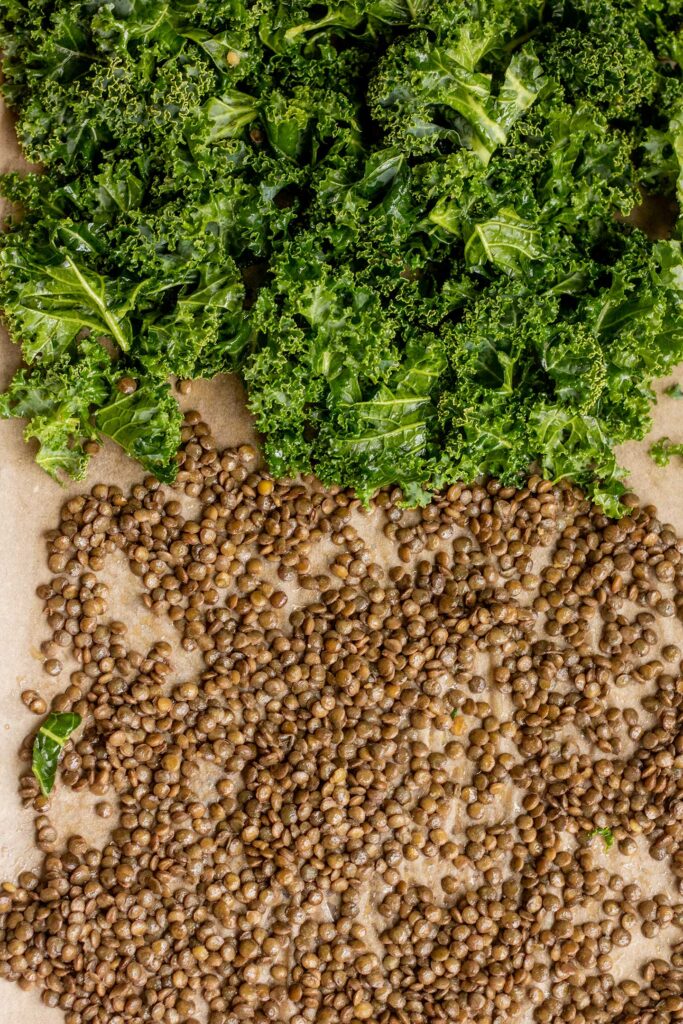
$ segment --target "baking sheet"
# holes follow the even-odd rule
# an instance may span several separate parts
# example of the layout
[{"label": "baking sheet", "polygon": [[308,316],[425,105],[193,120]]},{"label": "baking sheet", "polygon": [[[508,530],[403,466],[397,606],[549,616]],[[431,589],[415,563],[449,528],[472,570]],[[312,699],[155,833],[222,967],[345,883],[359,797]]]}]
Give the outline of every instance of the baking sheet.
[{"label": "baking sheet", "polygon": [[[66,686],[67,674],[53,681],[42,672],[39,645],[48,636],[35,586],[47,578],[43,533],[57,522],[59,507],[70,496],[99,481],[116,482],[124,487],[142,472],[111,443],[92,463],[87,482],[60,489],[33,461],[32,450],[22,441],[22,424],[17,421],[0,421],[0,647],[2,671],[0,681],[0,880],[14,880],[20,871],[38,865],[39,856],[33,847],[32,813],[21,808],[16,786],[20,769],[18,751],[22,738],[37,722],[20,701],[20,694],[26,687],[38,690],[48,699]],[[679,460],[666,469],[658,468],[647,455],[648,440],[623,446],[620,457],[631,472],[631,486],[644,502],[658,505],[661,518],[683,533],[683,461]],[[224,376],[213,381],[194,384],[191,395],[182,401],[186,408],[198,408],[211,425],[219,444],[236,444],[254,440],[254,430],[244,404],[244,394],[236,379]],[[0,987],[0,1024],[62,1024],[63,1012],[43,1006],[35,992],[24,992],[14,985],[4,984]],[[652,438],[668,435],[677,440],[683,439],[683,400],[677,401],[664,396],[656,409]],[[21,158],[8,113],[0,107],[0,172],[26,167]],[[18,353],[3,331],[0,335],[0,386],[4,387],[18,364]],[[131,594],[130,601],[143,633],[149,626]],[[657,384],[658,394],[676,378],[683,384],[683,366],[678,373]],[[76,830],[76,808],[65,807],[64,827],[68,829],[70,813]],[[632,860],[629,869],[638,870]],[[643,868],[651,870],[652,861]]]}]

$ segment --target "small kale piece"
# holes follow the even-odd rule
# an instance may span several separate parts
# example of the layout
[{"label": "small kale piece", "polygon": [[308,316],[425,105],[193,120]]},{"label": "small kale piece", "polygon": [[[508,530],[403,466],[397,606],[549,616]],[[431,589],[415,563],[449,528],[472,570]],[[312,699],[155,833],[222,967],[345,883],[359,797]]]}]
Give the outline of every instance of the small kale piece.
[{"label": "small kale piece", "polygon": [[58,481],[63,474],[78,479],[84,478],[90,458],[85,446],[88,441],[100,440],[102,436],[111,437],[130,455],[161,480],[173,481],[177,470],[176,454],[180,443],[181,413],[167,383],[152,380],[146,381],[131,394],[123,395],[116,385],[120,378],[127,375],[124,363],[113,363],[103,347],[90,339],[83,339],[72,354],[66,354],[54,362],[39,365],[34,371],[19,370],[0,399],[0,417],[20,416],[28,420],[25,439],[36,439],[39,446],[35,460]]},{"label": "small kale piece", "polygon": [[44,796],[49,796],[54,786],[58,764],[64,747],[70,736],[81,724],[81,716],[75,712],[50,713],[43,722],[38,731],[34,740],[32,751],[32,771],[40,786],[41,791]]},{"label": "small kale piece", "polygon": [[683,457],[683,443],[677,443],[673,442],[667,437],[662,437],[650,446],[649,453],[653,460],[658,466],[663,467],[667,466],[674,457],[678,456]]},{"label": "small kale piece", "polygon": [[595,836],[600,836],[603,840],[605,848],[608,852],[614,844],[614,836],[612,830],[608,827],[603,828],[595,828],[590,831],[587,836],[587,841],[590,841],[591,838]]},{"label": "small kale piece", "polygon": [[91,420],[91,410],[105,403],[110,391],[111,360],[104,348],[95,342],[85,338],[72,354],[66,353],[53,361],[44,361],[34,371],[18,370],[5,393],[0,396],[0,417],[18,416],[28,420],[25,432],[26,439],[36,439],[39,445],[35,460],[56,480],[63,474],[80,480],[85,476],[89,459],[84,447],[87,442],[97,439],[97,432]]}]

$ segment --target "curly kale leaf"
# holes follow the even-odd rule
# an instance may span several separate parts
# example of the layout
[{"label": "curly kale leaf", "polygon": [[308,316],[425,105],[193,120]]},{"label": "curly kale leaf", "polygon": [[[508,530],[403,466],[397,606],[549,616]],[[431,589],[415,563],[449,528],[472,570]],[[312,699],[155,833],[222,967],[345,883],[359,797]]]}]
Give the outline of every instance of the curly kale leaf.
[{"label": "curly kale leaf", "polygon": [[412,150],[432,149],[436,142],[444,141],[473,150],[485,165],[497,147],[505,143],[508,129],[536,100],[544,84],[542,69],[530,44],[515,54],[505,68],[503,82],[495,94],[493,76],[477,69],[483,57],[492,49],[505,41],[499,26],[482,26],[480,33],[466,30],[437,46],[426,32],[411,36],[394,44],[380,63],[368,93],[371,111],[391,142]]},{"label": "curly kale leaf", "polygon": [[[109,280],[87,268],[79,258],[66,249],[50,246],[30,256],[23,247],[0,249],[0,275],[8,294],[6,314],[11,327],[23,340],[23,352],[27,362],[58,356],[68,347],[79,332],[84,329],[109,338],[125,352],[130,348],[132,331],[127,315],[134,304],[142,283]],[[79,237],[83,249],[88,245]]]},{"label": "curly kale leaf", "polygon": [[27,419],[25,438],[38,441],[36,460],[57,481],[64,475],[79,479],[84,478],[90,458],[85,446],[87,442],[100,440],[103,435],[110,437],[160,479],[169,481],[174,479],[177,468],[175,457],[180,441],[181,413],[166,383],[145,383],[131,395],[122,395],[116,384],[126,373],[125,366],[112,362],[104,347],[86,338],[71,352],[52,362],[41,363],[32,373],[22,369],[17,371],[7,390],[0,398],[0,417],[17,416]]},{"label": "curly kale leaf", "polygon": [[166,482],[174,481],[177,470],[175,455],[180,443],[180,430],[182,415],[166,384],[148,382],[139,387],[131,394],[122,394],[113,390],[105,403],[98,408],[94,416],[95,427],[104,437],[109,437],[159,479]]},{"label": "curly kale leaf", "polygon": [[86,338],[78,347],[78,353],[65,354],[52,361],[43,363],[34,371],[18,370],[5,393],[0,398],[0,417],[17,416],[28,420],[25,432],[26,439],[36,439],[39,445],[35,461],[58,480],[62,474],[82,480],[90,458],[83,447],[87,441],[96,439],[97,433],[91,422],[90,410],[104,403],[109,395],[110,358],[102,346]]},{"label": "curly kale leaf", "polygon": [[465,242],[464,254],[468,266],[476,270],[490,262],[498,268],[511,273],[519,273],[528,261],[539,260],[544,256],[540,241],[540,227],[521,218],[513,209],[504,207],[486,221],[473,225],[472,232]]},{"label": "curly kale leaf", "polygon": [[561,84],[565,95],[572,104],[587,101],[614,119],[633,118],[642,106],[653,103],[658,87],[658,55],[639,33],[639,20],[629,11],[618,11],[614,4],[605,0],[581,0],[574,4],[575,12],[574,24],[557,30],[553,27],[547,28],[544,66]]}]

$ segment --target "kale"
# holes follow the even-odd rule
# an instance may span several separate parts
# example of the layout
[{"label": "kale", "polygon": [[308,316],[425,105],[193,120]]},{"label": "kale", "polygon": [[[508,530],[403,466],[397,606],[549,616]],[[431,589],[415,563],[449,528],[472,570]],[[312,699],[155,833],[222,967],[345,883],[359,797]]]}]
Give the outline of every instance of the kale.
[{"label": "kale", "polygon": [[683,458],[683,443],[677,443],[673,442],[667,437],[663,437],[652,444],[649,450],[652,458],[657,465],[663,467],[668,465],[673,457],[678,456]]},{"label": "kale", "polygon": [[[163,481],[174,478],[181,419],[168,379],[241,374],[270,465],[275,473],[316,472],[324,482],[352,486],[364,501],[383,485],[398,484],[408,503],[422,503],[444,483],[490,475],[518,484],[533,464],[551,479],[570,478],[609,514],[620,515],[624,478],[613,451],[619,443],[644,437],[651,423],[652,383],[683,359],[683,269],[678,212],[683,193],[683,85],[680,67],[683,0],[345,0],[326,6],[302,0],[220,0],[75,4],[59,0],[6,0],[0,6],[6,99],[17,115],[17,133],[27,158],[42,165],[43,172],[4,176],[3,190],[15,210],[0,241],[0,305],[25,362],[0,400],[0,415],[27,418],[26,437],[38,439],[37,461],[54,476],[84,476],[94,441],[109,436]],[[651,240],[635,225],[631,210],[655,196],[674,211],[669,239]],[[124,376],[138,383],[132,394],[118,390]],[[661,444],[654,452],[662,462],[675,450]]]}]

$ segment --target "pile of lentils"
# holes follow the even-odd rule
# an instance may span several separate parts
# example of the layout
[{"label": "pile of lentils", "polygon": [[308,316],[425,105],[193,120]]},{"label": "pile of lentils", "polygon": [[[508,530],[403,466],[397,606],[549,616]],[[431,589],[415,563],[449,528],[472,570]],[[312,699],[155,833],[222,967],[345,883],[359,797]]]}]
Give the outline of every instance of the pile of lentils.
[{"label": "pile of lentils", "polygon": [[[511,1024],[665,1024],[683,1020],[683,693],[681,650],[671,639],[683,615],[683,541],[631,496],[621,521],[607,520],[575,489],[533,477],[521,491],[499,485],[453,486],[422,510],[404,510],[398,492],[381,492],[368,510],[346,491],[325,489],[313,479],[274,481],[249,446],[219,451],[199,413],[187,414],[177,484],[171,490],[149,477],[129,491],[101,484],[65,503],[58,528],[48,534],[50,581],[38,589],[53,636],[43,647],[47,673],[70,672],[69,686],[51,701],[51,711],[78,711],[84,722],[65,749],[54,796],[43,797],[28,767],[21,781],[22,800],[33,809],[41,866],[0,887],[0,976],[38,988],[46,1005],[63,1009],[66,1024],[231,1024],[288,1021],[292,1024]],[[112,591],[101,575],[115,559],[126,560],[146,607],[176,644],[158,638],[144,654],[132,646],[133,625],[108,616]],[[106,837],[100,843],[60,831],[54,806],[70,789],[91,797]],[[35,690],[23,698],[38,715],[49,707]],[[174,665],[191,655],[197,664],[183,676]]]}]

